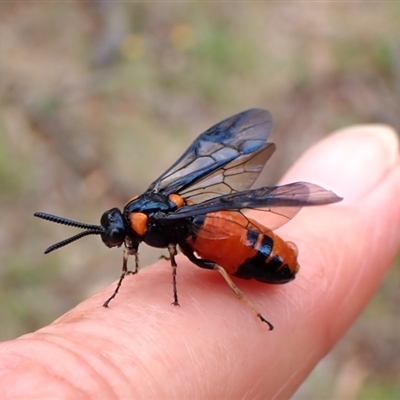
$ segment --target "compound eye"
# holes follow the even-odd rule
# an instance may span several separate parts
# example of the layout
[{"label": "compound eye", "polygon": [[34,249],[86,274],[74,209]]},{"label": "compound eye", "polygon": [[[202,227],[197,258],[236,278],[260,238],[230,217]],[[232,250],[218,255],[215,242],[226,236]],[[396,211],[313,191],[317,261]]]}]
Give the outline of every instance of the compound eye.
[{"label": "compound eye", "polygon": [[124,228],[115,228],[113,229],[107,230],[103,238],[104,243],[109,247],[112,247],[119,246],[123,243],[125,239],[126,233]]},{"label": "compound eye", "polygon": [[126,231],[124,222],[122,214],[118,208],[114,208],[102,214],[101,220],[101,224],[105,230],[101,237],[103,241],[107,247],[111,247],[120,246],[124,242],[126,235]]}]

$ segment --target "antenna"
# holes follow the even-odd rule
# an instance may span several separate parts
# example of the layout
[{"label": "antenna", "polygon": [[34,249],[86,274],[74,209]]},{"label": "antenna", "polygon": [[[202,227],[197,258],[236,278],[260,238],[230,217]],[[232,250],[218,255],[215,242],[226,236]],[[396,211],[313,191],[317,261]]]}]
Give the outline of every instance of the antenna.
[{"label": "antenna", "polygon": [[44,253],[47,254],[55,250],[65,246],[83,237],[90,235],[100,235],[104,233],[104,227],[100,225],[93,225],[71,220],[57,216],[45,213],[39,212],[35,212],[34,216],[42,219],[56,223],[79,228],[81,229],[85,229],[85,231],[75,235],[71,237],[56,243],[50,246],[46,249]]}]

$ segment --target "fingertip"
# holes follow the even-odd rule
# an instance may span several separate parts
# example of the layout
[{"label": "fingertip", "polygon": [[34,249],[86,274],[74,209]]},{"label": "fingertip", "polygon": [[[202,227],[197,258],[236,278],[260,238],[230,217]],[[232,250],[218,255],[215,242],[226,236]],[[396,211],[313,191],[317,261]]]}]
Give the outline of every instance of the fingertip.
[{"label": "fingertip", "polygon": [[398,135],[394,129],[385,125],[358,125],[339,130],[319,142],[305,153],[300,158],[287,173],[284,178],[285,182],[301,180],[309,181],[323,186],[334,191],[346,201],[355,201],[374,188],[382,180],[392,167],[399,162],[399,142]]}]

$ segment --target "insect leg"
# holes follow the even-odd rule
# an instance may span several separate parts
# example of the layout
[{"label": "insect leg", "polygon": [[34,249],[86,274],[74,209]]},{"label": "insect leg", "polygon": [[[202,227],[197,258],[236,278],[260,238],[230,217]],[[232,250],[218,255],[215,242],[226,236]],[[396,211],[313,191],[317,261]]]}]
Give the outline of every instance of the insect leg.
[{"label": "insect leg", "polygon": [[[111,300],[113,300],[116,296],[122,284],[122,282],[126,276],[131,274],[135,274],[138,272],[139,266],[139,260],[138,255],[136,251],[134,253],[126,248],[124,248],[123,257],[123,264],[122,273],[119,280],[115,290],[111,297],[104,302],[103,306],[107,308]],[[132,272],[130,269],[129,271],[127,266],[129,254],[130,255],[132,254],[135,256],[135,268]]]},{"label": "insect leg", "polygon": [[186,246],[180,246],[182,251],[193,263],[202,268],[211,269],[218,271],[222,276],[230,287],[240,300],[243,300],[247,305],[260,320],[268,325],[269,329],[272,330],[274,329],[273,325],[261,315],[254,305],[244,294],[232,280],[229,275],[224,268],[214,262],[197,258],[191,249]]},{"label": "insect leg", "polygon": [[179,306],[177,290],[176,278],[177,272],[177,264],[175,258],[177,254],[176,245],[174,244],[169,244],[168,246],[169,258],[166,258],[171,261],[172,271],[172,278],[173,290],[174,300],[172,304],[175,306]]},{"label": "insect leg", "polygon": [[220,266],[217,264],[215,264],[214,269],[218,271],[223,277],[227,283],[237,296],[237,297],[245,302],[252,310],[255,314],[261,321],[266,323],[269,326],[270,330],[273,330],[273,325],[261,315],[261,313],[257,310],[253,304],[244,294],[237,286],[232,280],[229,275],[224,268]]}]

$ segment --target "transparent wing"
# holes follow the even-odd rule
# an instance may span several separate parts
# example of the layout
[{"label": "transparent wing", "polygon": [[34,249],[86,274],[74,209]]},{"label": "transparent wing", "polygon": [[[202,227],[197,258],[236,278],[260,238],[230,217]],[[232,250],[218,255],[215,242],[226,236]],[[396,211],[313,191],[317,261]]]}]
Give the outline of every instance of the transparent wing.
[{"label": "transparent wing", "polygon": [[273,153],[276,147],[273,143],[267,143],[265,147],[260,151],[253,153],[240,156],[227,164],[210,173],[204,178],[191,185],[185,189],[178,192],[187,200],[191,200],[198,204],[208,199],[226,194],[230,194],[248,189],[257,178],[264,167],[266,163]]},{"label": "transparent wing", "polygon": [[[268,111],[260,109],[250,109],[250,110],[237,114],[215,125],[199,136],[179,159],[162,175],[149,186],[147,192],[157,192],[165,194],[178,193],[197,201],[223,194],[231,193],[249,188],[261,171],[266,162],[275,149],[274,144],[266,142],[273,128],[272,116]],[[206,189],[207,193],[200,193]]]},{"label": "transparent wing", "polygon": [[296,215],[302,207],[322,205],[338,202],[343,199],[332,192],[312,183],[302,182],[297,182],[285,185],[270,187],[264,187],[221,196],[205,201],[201,203],[183,207],[165,217],[165,219],[180,219],[198,216],[220,211],[225,211],[242,212],[246,209],[258,210],[268,212],[268,218],[265,224],[271,230],[276,229],[283,225]]}]

